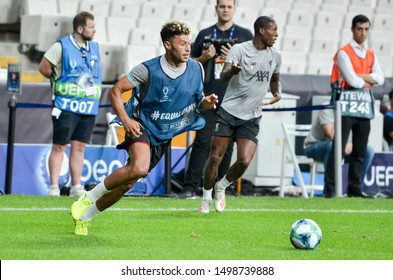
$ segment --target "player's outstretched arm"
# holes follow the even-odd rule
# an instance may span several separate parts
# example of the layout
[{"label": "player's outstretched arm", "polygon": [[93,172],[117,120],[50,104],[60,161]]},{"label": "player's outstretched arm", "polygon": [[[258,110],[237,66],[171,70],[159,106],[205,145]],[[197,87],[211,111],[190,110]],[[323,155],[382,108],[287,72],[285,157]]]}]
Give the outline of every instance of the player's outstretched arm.
[{"label": "player's outstretched arm", "polygon": [[237,75],[242,69],[241,66],[238,65],[236,61],[233,60],[232,63],[230,63],[226,62],[224,66],[223,70],[220,75],[220,81],[223,82],[227,82],[231,79],[233,75]]},{"label": "player's outstretched arm", "polygon": [[201,102],[201,106],[200,110],[203,111],[210,109],[215,109],[218,102],[218,96],[214,94],[210,94],[212,95],[206,96],[204,97]]},{"label": "player's outstretched arm", "polygon": [[139,123],[129,117],[124,107],[123,103],[122,94],[133,89],[134,87],[130,82],[126,75],[116,82],[116,83],[109,91],[108,96],[111,103],[114,111],[121,121],[124,129],[127,134],[132,137],[138,137],[142,134],[141,132]]},{"label": "player's outstretched arm", "polygon": [[270,83],[270,88],[273,96],[274,97],[269,100],[270,101],[264,102],[260,105],[264,106],[273,104],[281,100],[281,86],[279,73],[273,73]]}]

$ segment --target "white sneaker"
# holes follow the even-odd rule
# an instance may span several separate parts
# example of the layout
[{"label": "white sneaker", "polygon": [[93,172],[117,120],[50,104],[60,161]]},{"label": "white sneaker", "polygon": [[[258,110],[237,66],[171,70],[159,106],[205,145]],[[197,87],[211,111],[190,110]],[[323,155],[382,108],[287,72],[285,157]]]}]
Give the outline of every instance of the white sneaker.
[{"label": "white sneaker", "polygon": [[84,193],[86,192],[84,188],[80,185],[74,185],[76,186],[72,186],[70,190],[69,196],[75,196],[79,197],[80,196]]},{"label": "white sneaker", "polygon": [[210,206],[212,201],[211,200],[203,199],[197,211],[200,213],[203,213],[208,214],[210,211]]},{"label": "white sneaker", "polygon": [[57,186],[51,186],[48,191],[48,196],[50,196],[59,197],[60,195],[60,190],[59,186],[55,185]]},{"label": "white sneaker", "polygon": [[225,192],[225,188],[224,190],[218,190],[217,186],[218,182],[217,182],[214,187],[215,194],[214,199],[215,210],[218,212],[223,212],[225,208],[226,204]]}]

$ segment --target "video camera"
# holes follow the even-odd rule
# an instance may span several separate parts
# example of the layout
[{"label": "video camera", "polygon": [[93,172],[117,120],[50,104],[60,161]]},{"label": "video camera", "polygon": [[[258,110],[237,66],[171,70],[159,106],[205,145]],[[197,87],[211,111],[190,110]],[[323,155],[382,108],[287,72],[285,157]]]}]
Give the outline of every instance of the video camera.
[{"label": "video camera", "polygon": [[203,47],[205,50],[209,48],[210,48],[211,44],[212,46],[213,44],[217,51],[221,49],[222,46],[226,46],[228,42],[232,46],[237,43],[237,38],[230,39],[226,38],[218,39],[211,38],[210,36],[206,36],[203,41]]}]

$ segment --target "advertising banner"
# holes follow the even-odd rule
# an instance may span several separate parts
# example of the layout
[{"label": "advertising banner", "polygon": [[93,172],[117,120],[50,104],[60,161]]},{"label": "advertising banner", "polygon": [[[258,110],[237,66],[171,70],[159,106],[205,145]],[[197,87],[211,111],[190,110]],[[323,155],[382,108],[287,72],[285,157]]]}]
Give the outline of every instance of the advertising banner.
[{"label": "advertising banner", "polygon": [[362,186],[362,190],[369,195],[379,197],[393,197],[393,153],[376,153],[373,159],[372,165],[371,165],[365,178]]},{"label": "advertising banner", "polygon": [[[366,175],[362,184],[362,191],[368,195],[376,198],[393,197],[393,153],[375,153],[372,163]],[[347,163],[343,165],[343,173],[342,171],[343,179],[343,194],[347,194],[348,182],[348,174],[349,164]]]},{"label": "advertising banner", "polygon": [[[47,144],[42,145],[40,144],[31,145],[25,144],[16,144],[14,147],[13,172],[11,194],[38,195],[46,196],[50,185],[49,174],[48,160],[51,149],[51,145]],[[123,150],[118,150],[113,146],[92,146],[86,147],[81,181],[82,185],[91,184],[96,184],[101,181],[116,169],[124,165],[128,157],[127,153]],[[143,181],[137,183],[127,194],[134,195],[141,195],[164,194],[164,176],[165,172],[164,163],[164,157]],[[71,180],[69,168],[69,157],[70,147],[68,146],[65,152],[63,163],[60,176],[59,185],[69,187],[71,186]],[[7,146],[6,144],[0,144],[0,188],[4,189]],[[179,160],[184,152],[185,148],[172,148],[172,166]],[[173,172],[177,172],[185,167],[185,157],[183,157]]]}]

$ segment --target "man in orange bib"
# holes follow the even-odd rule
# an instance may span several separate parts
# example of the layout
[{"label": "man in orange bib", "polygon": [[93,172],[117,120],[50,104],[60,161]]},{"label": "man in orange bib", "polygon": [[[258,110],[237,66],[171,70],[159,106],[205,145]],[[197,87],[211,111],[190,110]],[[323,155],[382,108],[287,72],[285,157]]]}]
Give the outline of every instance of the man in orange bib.
[{"label": "man in orange bib", "polygon": [[[342,156],[344,156],[345,147],[351,130],[353,137],[353,148],[349,165],[347,197],[365,197],[361,190],[361,169],[370,131],[370,121],[374,116],[374,97],[370,88],[375,85],[382,85],[384,82],[384,76],[380,67],[379,62],[373,50],[369,49],[366,42],[371,24],[369,19],[363,15],[358,15],[353,18],[351,29],[353,36],[349,43],[340,48],[334,58],[334,65],[331,79],[331,83],[333,94],[333,100],[341,100],[342,122]],[[325,182],[324,195],[329,198],[334,196],[335,181],[334,166],[334,147],[331,151],[327,168],[325,172]],[[336,143],[333,140],[333,148]]]}]

